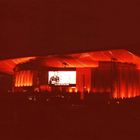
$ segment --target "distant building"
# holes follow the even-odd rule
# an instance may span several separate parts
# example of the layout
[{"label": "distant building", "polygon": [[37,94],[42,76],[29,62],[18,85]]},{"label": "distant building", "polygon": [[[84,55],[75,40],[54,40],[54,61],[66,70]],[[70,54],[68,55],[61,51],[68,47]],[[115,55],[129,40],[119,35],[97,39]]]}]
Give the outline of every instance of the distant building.
[{"label": "distant building", "polygon": [[79,92],[82,96],[84,93],[89,94],[108,94],[112,98],[128,98],[135,97],[140,95],[140,72],[139,68],[140,64],[140,58],[126,50],[108,50],[110,51],[87,52],[83,53],[71,54],[60,55],[38,56],[21,58],[15,59],[1,60],[0,67],[0,71],[7,73],[13,77],[13,84],[11,85],[13,88],[13,92],[25,92],[34,91],[43,92],[41,91],[55,92],[55,90],[61,92],[68,92],[72,93]]}]

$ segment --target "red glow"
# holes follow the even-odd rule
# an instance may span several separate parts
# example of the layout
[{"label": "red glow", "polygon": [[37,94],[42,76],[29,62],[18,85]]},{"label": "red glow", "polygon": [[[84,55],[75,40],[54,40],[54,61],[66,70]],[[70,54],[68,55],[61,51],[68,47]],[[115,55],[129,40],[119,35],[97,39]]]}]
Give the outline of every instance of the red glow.
[{"label": "red glow", "polygon": [[68,90],[69,93],[77,93],[78,91],[79,90],[75,87],[69,87]]},{"label": "red glow", "polygon": [[77,79],[76,77],[77,81],[77,84],[76,85],[79,92],[90,92],[91,86],[91,68],[77,68],[76,72],[77,70]]},{"label": "red glow", "polygon": [[28,86],[32,86],[33,84],[33,72],[32,72],[28,70],[29,71],[24,71],[16,72],[15,75],[15,87],[21,87]]},{"label": "red glow", "polygon": [[114,62],[116,63],[109,63],[107,64],[105,63],[101,66],[95,70],[94,69],[93,82],[94,86],[93,87],[93,91],[96,93],[111,93],[111,97],[116,98],[128,98],[135,97],[139,95],[140,95],[140,90],[139,86],[140,82],[140,71],[136,69],[135,65],[131,64],[124,63],[120,63]]},{"label": "red glow", "polygon": [[51,90],[50,86],[46,85],[41,85],[40,88],[41,91],[47,91],[51,92]]},{"label": "red glow", "polygon": [[[0,67],[0,71],[7,73],[13,74],[14,73],[13,68],[18,64],[24,63],[30,61],[28,60],[36,59],[40,60],[40,66],[47,67],[51,66],[52,67],[64,67],[63,62],[64,62],[68,65],[65,67],[71,67],[76,68],[77,75],[76,76],[76,88],[74,89],[70,89],[67,91],[71,92],[75,92],[80,91],[81,93],[85,92],[104,93],[111,93],[112,98],[128,98],[135,97],[140,95],[140,57],[137,56],[126,50],[110,50],[108,51],[89,52],[85,53],[70,54],[62,55],[52,55],[44,57],[28,57],[15,59],[1,60]],[[22,70],[24,71],[15,72],[15,87],[21,87],[32,86],[33,84],[33,78],[34,74],[32,71],[28,70]],[[105,64],[103,67],[100,67],[100,61],[112,62],[112,58],[115,58],[117,62],[121,62],[121,64],[127,63],[136,65],[136,68],[132,68],[130,64],[130,66],[124,65],[126,66],[119,66],[118,65],[114,72],[115,73],[111,73],[111,69],[110,66]]]},{"label": "red glow", "polygon": [[72,93],[73,89],[72,91],[72,88],[69,88],[69,92]]},{"label": "red glow", "polygon": [[130,52],[126,50],[110,50],[106,51],[101,51],[82,53],[73,54],[59,55],[52,55],[44,57],[28,57],[12,59],[2,60],[0,62],[0,71],[8,73],[13,74],[13,68],[18,64],[27,62],[33,60],[38,59],[43,61],[40,61],[43,66],[59,67],[63,67],[63,62],[67,63],[68,64],[67,67],[81,67],[79,68],[88,67],[98,67],[98,62],[101,61],[111,61],[111,58],[116,58],[118,62],[124,62],[136,64],[139,69],[140,67],[140,57],[137,56]]}]

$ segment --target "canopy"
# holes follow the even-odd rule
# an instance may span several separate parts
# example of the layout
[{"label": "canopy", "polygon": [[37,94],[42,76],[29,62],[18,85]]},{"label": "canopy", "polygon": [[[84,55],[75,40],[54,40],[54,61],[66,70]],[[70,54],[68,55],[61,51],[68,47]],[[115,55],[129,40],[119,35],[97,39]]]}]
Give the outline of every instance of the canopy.
[{"label": "canopy", "polygon": [[0,72],[8,73],[9,74],[13,74],[13,70],[15,66],[19,64],[23,64],[29,62],[39,62],[40,64],[40,66],[51,67],[97,67],[99,61],[114,61],[126,63],[131,63],[136,64],[139,69],[140,63],[140,57],[126,50],[122,50],[122,49],[120,50],[116,50],[100,51],[90,52],[78,53],[70,54],[56,55],[38,56],[27,57],[8,59],[4,60],[0,60]]}]

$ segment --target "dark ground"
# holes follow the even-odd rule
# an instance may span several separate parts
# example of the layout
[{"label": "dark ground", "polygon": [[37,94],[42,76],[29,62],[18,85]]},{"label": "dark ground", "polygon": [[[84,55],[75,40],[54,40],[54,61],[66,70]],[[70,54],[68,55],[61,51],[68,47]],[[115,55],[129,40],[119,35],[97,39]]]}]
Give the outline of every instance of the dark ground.
[{"label": "dark ground", "polygon": [[119,103],[121,102],[106,104],[95,104],[89,105],[84,103],[76,104],[60,102],[51,102],[47,103],[43,102],[31,101],[17,99],[11,100],[3,98],[0,103],[0,111],[1,109],[0,118],[0,140],[6,139],[7,140],[11,139],[18,140],[48,140],[52,139],[59,140],[73,140],[71,139],[82,140],[88,139],[97,140],[129,140],[127,139],[138,140],[140,137],[140,104],[138,100],[136,103]]}]

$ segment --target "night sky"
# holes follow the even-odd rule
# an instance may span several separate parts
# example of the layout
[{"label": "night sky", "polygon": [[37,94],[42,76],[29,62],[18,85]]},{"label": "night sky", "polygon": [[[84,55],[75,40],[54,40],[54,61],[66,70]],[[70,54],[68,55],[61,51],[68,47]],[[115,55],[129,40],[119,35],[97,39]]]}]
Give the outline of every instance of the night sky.
[{"label": "night sky", "polygon": [[46,55],[52,53],[79,52],[93,50],[97,50],[115,48],[128,49],[137,54],[140,54],[140,0],[115,0],[117,1],[111,0],[0,0],[0,58],[7,57],[13,57],[35,55]]}]

